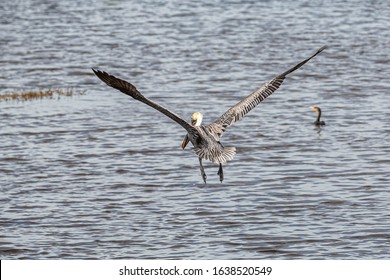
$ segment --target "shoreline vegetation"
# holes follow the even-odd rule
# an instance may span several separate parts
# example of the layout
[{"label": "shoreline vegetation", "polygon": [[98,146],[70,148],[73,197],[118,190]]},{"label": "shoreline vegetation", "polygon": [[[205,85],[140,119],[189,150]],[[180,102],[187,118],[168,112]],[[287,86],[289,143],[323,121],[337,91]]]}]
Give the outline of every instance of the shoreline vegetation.
[{"label": "shoreline vegetation", "polygon": [[19,92],[14,92],[2,94],[0,94],[0,102],[3,101],[26,101],[40,99],[48,98],[49,99],[55,99],[53,98],[59,99],[64,96],[66,97],[84,95],[86,91],[87,90],[81,91],[74,91],[73,89],[67,88],[69,89],[56,89],[38,90],[34,91],[34,90],[27,91],[18,93]]}]

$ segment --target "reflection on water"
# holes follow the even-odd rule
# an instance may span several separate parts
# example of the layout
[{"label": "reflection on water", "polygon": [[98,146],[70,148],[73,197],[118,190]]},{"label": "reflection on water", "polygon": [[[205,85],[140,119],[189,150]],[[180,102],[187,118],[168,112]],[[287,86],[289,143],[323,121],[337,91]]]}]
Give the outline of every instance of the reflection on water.
[{"label": "reflection on water", "polygon": [[[320,6],[304,1],[290,3],[242,1],[210,4],[203,1],[189,4],[153,1],[126,3],[122,1],[85,1],[81,3],[40,1],[3,1],[0,19],[1,58],[0,93],[33,89],[70,88],[88,91],[85,95],[60,99],[0,103],[0,126],[2,147],[0,153],[1,194],[0,199],[1,227],[0,256],[4,259],[27,258],[35,259],[58,258],[189,258],[360,259],[387,258],[390,239],[389,191],[390,111],[387,79],[389,75],[389,43],[388,1],[353,2],[322,1]],[[225,181],[219,184],[216,164],[205,163],[209,184],[202,184],[197,159],[189,149],[182,153],[180,146],[185,131],[159,113],[107,87],[92,74],[91,67],[102,69],[132,82],[147,96],[189,119],[193,112],[202,111],[206,123],[212,121],[232,105],[266,81],[308,55],[325,43],[331,47],[287,79],[278,91],[224,135],[223,144],[237,147],[237,156],[224,167]],[[313,125],[315,117],[307,106],[320,105],[326,126],[320,128]]]}]

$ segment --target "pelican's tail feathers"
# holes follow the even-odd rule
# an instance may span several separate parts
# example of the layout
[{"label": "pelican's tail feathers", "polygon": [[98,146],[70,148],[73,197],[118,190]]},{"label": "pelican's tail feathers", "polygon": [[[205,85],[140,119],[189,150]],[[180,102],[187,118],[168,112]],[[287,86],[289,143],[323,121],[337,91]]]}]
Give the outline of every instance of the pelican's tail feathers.
[{"label": "pelican's tail feathers", "polygon": [[222,149],[222,151],[218,149],[214,150],[211,150],[199,148],[193,148],[194,151],[197,155],[199,157],[206,160],[217,163],[225,163],[233,159],[236,153],[236,148],[234,147],[227,147]]},{"label": "pelican's tail feathers", "polygon": [[226,147],[225,149],[224,147],[223,153],[221,155],[219,160],[217,161],[220,163],[224,163],[233,159],[236,153],[236,148],[234,147]]}]

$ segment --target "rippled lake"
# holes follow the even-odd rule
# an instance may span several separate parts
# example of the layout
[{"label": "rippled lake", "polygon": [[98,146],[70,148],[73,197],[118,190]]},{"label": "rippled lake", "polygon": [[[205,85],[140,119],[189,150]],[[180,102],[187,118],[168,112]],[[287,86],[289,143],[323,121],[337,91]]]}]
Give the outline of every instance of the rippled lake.
[{"label": "rippled lake", "polygon": [[[0,259],[146,259],[390,259],[390,105],[390,40],[389,1],[222,1],[198,1],[194,2],[150,0],[146,1],[93,0],[81,1],[17,1],[3,0],[0,5],[0,94],[38,89],[69,88],[87,93],[70,97],[23,101],[0,101],[0,229]],[[202,183],[197,158],[189,148],[182,152],[180,145],[185,131],[165,116],[105,85],[93,75],[91,68],[98,68],[130,81],[145,95],[189,120],[193,112],[202,111],[205,123],[210,123],[230,107],[262,84],[308,56],[325,44],[329,48],[286,79],[279,90],[228,131],[221,140],[225,145],[237,147],[236,158],[224,166],[225,179],[222,185],[218,180],[216,164],[204,162],[209,183]],[[321,106],[326,127],[318,128],[313,125],[316,115],[308,106]]]}]

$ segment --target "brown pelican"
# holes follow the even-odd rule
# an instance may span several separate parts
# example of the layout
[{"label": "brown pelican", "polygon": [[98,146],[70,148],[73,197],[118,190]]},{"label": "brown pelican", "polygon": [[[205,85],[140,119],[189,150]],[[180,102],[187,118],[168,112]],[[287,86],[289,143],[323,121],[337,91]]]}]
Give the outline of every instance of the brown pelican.
[{"label": "brown pelican", "polygon": [[320,120],[321,116],[321,109],[319,107],[311,106],[309,108],[315,111],[317,111],[317,118],[315,122],[313,123],[317,126],[320,126],[325,125],[325,122]]},{"label": "brown pelican", "polygon": [[182,144],[183,150],[190,141],[193,145],[193,150],[198,157],[199,161],[202,178],[205,183],[207,177],[202,164],[202,160],[207,160],[219,164],[218,175],[222,183],[224,177],[223,173],[222,164],[232,160],[237,150],[233,147],[225,147],[220,141],[220,139],[227,128],[245,116],[250,111],[266,98],[278,89],[288,74],[298,69],[314,57],[324,50],[326,45],[318,50],[311,56],[274,78],[257,89],[238,103],[229,109],[221,116],[212,123],[208,125],[202,125],[203,115],[197,112],[192,115],[192,122],[189,123],[173,112],[165,108],[145,97],[134,86],[128,82],[102,71],[92,69],[96,76],[108,85],[154,108],[173,120],[183,127],[187,132]]}]

